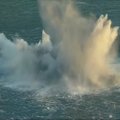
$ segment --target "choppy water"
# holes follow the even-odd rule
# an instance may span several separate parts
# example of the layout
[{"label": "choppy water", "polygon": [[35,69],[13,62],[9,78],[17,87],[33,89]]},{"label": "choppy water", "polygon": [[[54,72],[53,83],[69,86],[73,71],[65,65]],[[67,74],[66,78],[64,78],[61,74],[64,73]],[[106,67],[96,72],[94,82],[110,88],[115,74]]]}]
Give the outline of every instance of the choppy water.
[{"label": "choppy water", "polygon": [[77,95],[73,96],[64,94],[57,94],[52,96],[44,97],[38,95],[36,101],[34,98],[34,92],[19,92],[9,89],[4,88],[0,88],[1,93],[0,96],[0,116],[1,120],[11,120],[16,119],[20,120],[33,119],[79,119],[118,119],[120,118],[120,104],[119,100],[120,98],[119,93],[120,95],[119,89],[112,89],[111,91],[107,91],[103,93],[99,94],[94,94],[81,96]]},{"label": "choppy water", "polygon": [[[36,99],[36,93],[32,92],[20,92],[13,90],[9,88],[5,88],[1,86],[0,89],[0,119],[3,120],[7,120],[22,119],[20,120],[29,119],[48,119],[46,118],[55,119],[81,119],[120,119],[120,92],[119,88],[115,88],[113,89],[107,90],[99,94],[82,95],[76,95],[72,96],[67,94],[59,94],[51,96],[45,97],[45,98],[39,95],[38,95]],[[38,12],[38,8],[37,1],[35,0],[19,0],[21,1],[15,0],[10,1],[6,0],[1,0],[0,3],[0,32],[4,32],[6,36],[11,39],[16,36],[20,36],[26,40],[30,43],[39,41],[40,37],[41,39],[42,25],[41,20]],[[91,14],[96,14],[94,15],[99,16],[102,14],[108,13],[110,17],[115,25],[120,26],[120,1],[118,0],[77,0],[76,4],[82,11],[82,13],[86,15]]]}]

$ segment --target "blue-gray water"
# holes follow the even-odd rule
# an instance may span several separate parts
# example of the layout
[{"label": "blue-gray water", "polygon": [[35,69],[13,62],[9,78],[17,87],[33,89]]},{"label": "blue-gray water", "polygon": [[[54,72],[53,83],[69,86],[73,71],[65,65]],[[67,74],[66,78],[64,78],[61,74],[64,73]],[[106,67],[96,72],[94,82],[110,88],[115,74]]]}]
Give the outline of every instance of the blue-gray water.
[{"label": "blue-gray water", "polygon": [[[120,90],[119,88],[115,88],[95,95],[95,94],[79,96],[80,95],[74,96],[67,95],[65,94],[61,94],[55,95],[48,97],[45,98],[39,97],[39,100],[34,99],[34,92],[20,92],[13,90],[9,88],[5,88],[1,86],[0,89],[0,120],[12,120],[16,119],[20,120],[39,119],[120,119]],[[37,42],[38,42],[41,37],[42,25],[42,24],[38,10],[37,0],[0,0],[0,32],[4,32],[6,36],[11,39],[15,37],[15,36],[19,36],[23,38],[30,43]],[[83,14],[85,15],[94,14],[98,17],[102,14],[104,14],[108,13],[110,18],[112,19],[114,25],[120,26],[120,1],[118,0],[77,0],[77,6],[81,9]]]}]

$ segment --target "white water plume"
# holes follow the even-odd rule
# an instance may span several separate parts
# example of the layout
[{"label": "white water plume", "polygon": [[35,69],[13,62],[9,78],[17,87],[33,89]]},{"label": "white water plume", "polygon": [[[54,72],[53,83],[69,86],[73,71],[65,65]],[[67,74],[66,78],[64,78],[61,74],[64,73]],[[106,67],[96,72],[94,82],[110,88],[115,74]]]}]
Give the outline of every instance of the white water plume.
[{"label": "white water plume", "polygon": [[112,27],[112,22],[108,19],[108,15],[101,15],[99,19],[96,22],[95,18],[91,17],[85,17],[79,13],[77,9],[75,7],[73,1],[62,0],[62,1],[55,0],[49,1],[50,0],[43,1],[45,0],[39,0],[40,8],[40,12],[42,16],[44,27],[46,31],[50,34],[51,38],[52,41],[55,46],[59,46],[57,48],[58,53],[57,51],[58,60],[63,62],[62,63],[64,67],[62,71],[65,71],[64,76],[68,76],[67,85],[74,89],[78,88],[83,89],[90,88],[97,89],[115,85],[116,84],[117,84],[119,80],[115,80],[116,78],[116,72],[110,63],[110,50],[118,34],[118,27]]},{"label": "white water plume", "polygon": [[[111,20],[109,20],[107,15],[101,15],[97,21],[92,17],[85,17],[79,13],[73,4],[73,0],[72,2],[65,0],[60,1],[52,0],[39,0],[40,8],[40,12],[42,17],[44,29],[42,39],[38,44],[34,44],[28,45],[28,43],[22,39],[17,39],[13,42],[7,39],[4,34],[0,34],[0,64],[1,84],[9,87],[24,90],[33,90],[40,89],[41,92],[56,91],[67,91],[71,93],[75,92],[80,93],[88,92],[105,88],[112,87],[119,84],[119,73],[111,62],[111,58],[114,60],[113,56],[111,56],[110,50],[112,46],[118,35],[118,27],[113,27]],[[45,31],[48,33],[46,35]]]}]

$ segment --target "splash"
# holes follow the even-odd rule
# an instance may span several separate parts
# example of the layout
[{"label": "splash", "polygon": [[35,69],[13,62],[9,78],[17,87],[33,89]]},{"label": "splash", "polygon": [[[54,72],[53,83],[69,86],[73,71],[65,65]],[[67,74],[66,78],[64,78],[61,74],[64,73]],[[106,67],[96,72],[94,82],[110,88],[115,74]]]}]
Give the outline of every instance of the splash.
[{"label": "splash", "polygon": [[0,84],[9,87],[21,90],[38,90],[43,93],[47,93],[49,91],[53,92],[62,91],[66,91],[72,93],[76,92],[79,93],[92,92],[96,90],[112,87],[119,84],[119,74],[118,69],[115,69],[114,64],[111,63],[111,59],[114,60],[114,59],[110,52],[112,46],[118,35],[118,27],[112,27],[112,22],[109,20],[107,15],[101,15],[99,19],[96,21],[95,17],[85,17],[79,13],[73,4],[73,2],[67,1],[58,1],[54,0],[50,1],[46,0],[41,0],[43,1],[39,1],[41,14],[43,21],[43,25],[45,30],[42,34],[42,39],[39,43],[30,45],[22,39],[16,38],[13,42],[7,39],[4,34],[0,34],[0,68],[1,80]]},{"label": "splash", "polygon": [[53,45],[58,46],[57,49],[57,54],[59,61],[63,61],[61,67],[63,64],[64,68],[61,70],[64,71],[64,77],[67,76],[67,85],[74,89],[79,88],[83,90],[83,89],[90,88],[96,89],[108,87],[114,85],[118,83],[118,80],[116,83],[116,72],[110,62],[112,56],[110,56],[110,51],[113,46],[112,46],[118,35],[118,31],[119,27],[112,27],[112,21],[108,19],[108,15],[101,15],[99,19],[96,21],[94,17],[85,17],[79,12],[78,11],[74,4],[74,1],[71,0],[67,1],[68,0],[58,1],[55,0],[51,1],[45,1],[41,0],[40,2],[39,0],[40,8],[40,12],[42,16],[44,27],[45,30],[50,34]]}]

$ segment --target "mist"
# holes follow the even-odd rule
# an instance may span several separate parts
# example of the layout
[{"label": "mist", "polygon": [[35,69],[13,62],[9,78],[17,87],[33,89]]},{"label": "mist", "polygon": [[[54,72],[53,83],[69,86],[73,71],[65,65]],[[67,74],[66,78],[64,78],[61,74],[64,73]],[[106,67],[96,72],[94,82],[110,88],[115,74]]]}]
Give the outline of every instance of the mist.
[{"label": "mist", "polygon": [[[115,68],[113,63],[117,58],[112,55],[111,50],[116,39],[118,35],[118,31],[119,27],[112,27],[112,21],[108,19],[108,15],[101,15],[98,21],[95,16],[90,16],[86,17],[79,12],[75,6],[73,0],[69,1],[65,0],[60,1],[52,0],[38,0],[40,14],[42,19],[44,29],[42,35],[42,40],[39,41],[39,43],[30,45],[24,40],[20,38],[16,38],[13,42],[7,39],[4,34],[0,34],[0,64],[1,84],[5,86],[20,90],[38,90],[41,92],[50,92],[65,91],[71,93],[84,93],[93,92],[97,90],[101,90],[119,85],[119,71]],[[118,53],[114,50],[114,54]],[[116,49],[116,46],[113,48]]]}]

